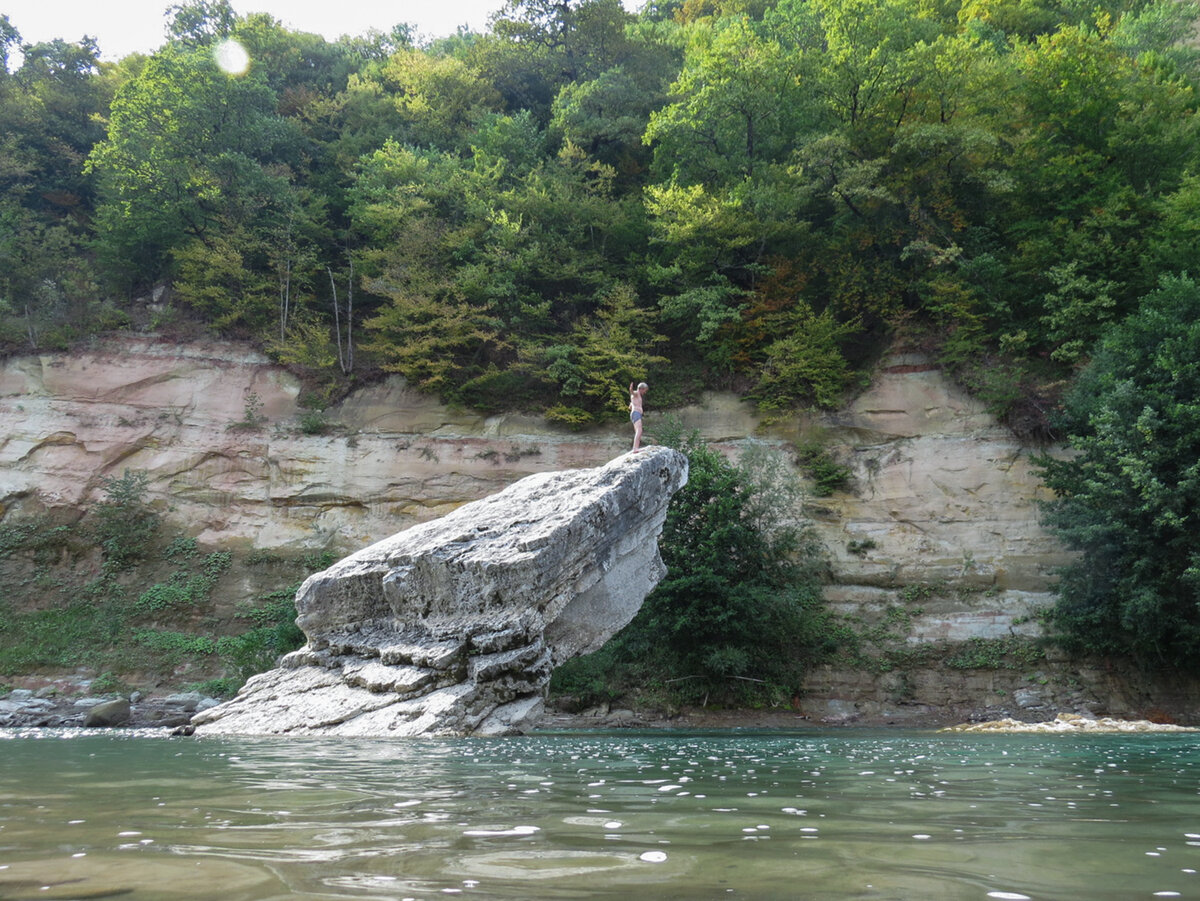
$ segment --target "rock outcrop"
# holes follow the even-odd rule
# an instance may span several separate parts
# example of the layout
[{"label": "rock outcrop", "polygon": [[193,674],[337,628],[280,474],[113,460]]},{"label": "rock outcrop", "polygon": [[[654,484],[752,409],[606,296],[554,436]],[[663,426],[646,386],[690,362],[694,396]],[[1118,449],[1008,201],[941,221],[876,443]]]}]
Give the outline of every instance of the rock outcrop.
[{"label": "rock outcrop", "polygon": [[202,733],[243,734],[307,733],[374,736],[511,733],[537,720],[553,666],[574,656],[594,650],[633,618],[647,594],[666,572],[656,546],[671,495],[687,481],[687,458],[665,447],[622,456],[603,467],[530,475],[501,492],[367,547],[308,579],[297,593],[298,622],[309,639],[307,646],[285,657],[279,668],[251,679],[234,700],[197,715],[192,722]]},{"label": "rock outcrop", "polygon": [[[577,431],[528,413],[482,415],[445,406],[394,377],[364,386],[324,412],[319,422],[305,422],[299,382],[260,353],[230,342],[173,343],[151,336],[124,335],[73,351],[0,360],[0,521],[5,525],[46,514],[51,523],[75,521],[104,496],[103,478],[131,470],[147,474],[147,501],[169,522],[206,548],[231,550],[235,562],[214,597],[214,621],[231,623],[238,607],[280,587],[243,560],[252,552],[294,559],[316,551],[340,556],[487,496],[531,474],[602,466],[630,446],[625,421]],[[827,497],[810,496],[802,511],[819,536],[830,562],[826,601],[868,638],[890,635],[874,652],[910,651],[903,666],[832,665],[815,668],[801,687],[799,712],[814,721],[897,721],[937,711],[946,721],[1084,710],[1129,718],[1165,715],[1200,723],[1194,700],[1200,688],[1173,678],[1156,681],[1112,661],[1073,661],[1059,655],[1037,662],[966,668],[938,664],[961,648],[1036,640],[1042,633],[1042,613],[1053,604],[1055,572],[1071,557],[1042,524],[1038,502],[1046,496],[1034,460],[1045,449],[1027,447],[921,354],[897,353],[881,361],[868,388],[839,410],[763,420],[751,405],[729,392],[702,392],[695,404],[670,411],[683,428],[733,460],[757,443],[780,451],[804,479],[796,447],[818,445],[853,474],[844,487]],[[14,685],[37,688],[47,679],[86,681],[93,672],[10,677]],[[10,601],[17,610],[39,606],[36,588],[27,600],[14,585]],[[664,419],[653,404],[645,427],[652,442]],[[177,672],[173,687],[214,674]]]},{"label": "rock outcrop", "polygon": [[1010,718],[979,723],[963,724],[938,730],[943,732],[994,733],[1052,733],[1056,734],[1099,733],[1195,732],[1200,730],[1191,727],[1141,720],[1121,720],[1108,717],[1091,717],[1074,714],[1058,714],[1053,721],[1039,722],[1027,722]]}]

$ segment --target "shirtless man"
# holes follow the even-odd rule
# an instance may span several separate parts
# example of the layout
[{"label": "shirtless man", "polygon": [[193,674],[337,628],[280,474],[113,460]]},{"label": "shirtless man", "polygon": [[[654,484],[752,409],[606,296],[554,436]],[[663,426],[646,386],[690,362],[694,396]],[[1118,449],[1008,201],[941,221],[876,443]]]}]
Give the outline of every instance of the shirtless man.
[{"label": "shirtless man", "polygon": [[648,385],[644,382],[636,385],[630,382],[630,418],[634,428],[634,438],[632,450],[636,452],[640,449],[643,427],[643,398],[648,389]]}]

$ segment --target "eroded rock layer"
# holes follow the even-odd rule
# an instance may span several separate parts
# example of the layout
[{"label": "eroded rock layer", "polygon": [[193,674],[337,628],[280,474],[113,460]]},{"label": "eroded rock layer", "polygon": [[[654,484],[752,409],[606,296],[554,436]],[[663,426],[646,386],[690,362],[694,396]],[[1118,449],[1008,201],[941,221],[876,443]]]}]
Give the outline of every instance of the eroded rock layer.
[{"label": "eroded rock layer", "polygon": [[656,546],[671,495],[687,481],[686,457],[665,447],[622,456],[600,468],[533,474],[502,491],[360,550],[305,582],[297,594],[298,621],[310,641],[305,647],[285,657],[279,668],[251,679],[234,700],[198,715],[193,722],[204,732],[245,734],[308,733],[348,735],[505,734],[537,719],[553,666],[598,648],[633,617],[647,594],[666,572]]}]

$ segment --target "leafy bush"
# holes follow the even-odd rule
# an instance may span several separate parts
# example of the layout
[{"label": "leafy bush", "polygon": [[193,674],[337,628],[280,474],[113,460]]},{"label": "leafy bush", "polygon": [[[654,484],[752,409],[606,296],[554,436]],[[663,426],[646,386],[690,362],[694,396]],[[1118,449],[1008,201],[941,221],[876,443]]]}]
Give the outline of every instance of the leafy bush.
[{"label": "leafy bush", "polygon": [[1065,400],[1062,422],[1073,454],[1065,459],[1040,458],[1043,476],[1057,497],[1047,505],[1048,525],[1081,557],[1062,572],[1054,620],[1071,650],[1106,654],[1128,654],[1147,667],[1200,671],[1200,553],[1195,542],[1200,513],[1200,285],[1188,277],[1165,277],[1159,289],[1144,298],[1140,308],[1108,333]]},{"label": "leafy bush", "polygon": [[319,410],[306,410],[300,417],[300,431],[306,435],[323,435],[329,433],[334,426],[327,420],[323,411]]},{"label": "leafy bush", "polygon": [[792,331],[765,347],[765,359],[753,394],[762,410],[782,410],[805,403],[827,408],[837,407],[846,390],[858,379],[839,346],[859,331],[859,323],[839,324],[828,309],[817,315],[805,307],[788,325]]},{"label": "leafy bush", "polygon": [[121,477],[105,477],[100,481],[106,493],[106,499],[98,503],[91,510],[96,538],[102,549],[106,565],[116,570],[126,570],[137,560],[145,556],[159,527],[159,517],[146,505],[145,496],[149,478],[146,472],[126,470]]},{"label": "leafy bush", "polygon": [[1034,640],[1013,636],[991,639],[977,637],[969,639],[953,654],[945,660],[945,666],[954,669],[1011,669],[1022,670],[1037,666],[1045,657],[1043,648]]},{"label": "leafy bush", "polygon": [[[222,551],[209,554],[205,559],[201,571],[195,574],[182,569],[172,574],[167,582],[154,584],[140,595],[133,606],[136,613],[144,615],[157,613],[168,610],[194,606],[208,599],[221,574],[228,570],[232,562],[231,553]],[[179,542],[173,542],[164,555],[169,559],[180,559]]]},{"label": "leafy bush", "polygon": [[47,520],[36,518],[0,526],[0,556],[6,556],[17,551],[34,551],[36,558],[65,546],[74,533],[70,525],[51,525]]},{"label": "leafy bush", "polygon": [[279,657],[302,646],[305,640],[304,634],[295,623],[297,616],[294,599],[298,585],[267,595],[259,606],[245,608],[237,614],[239,618],[248,620],[255,624],[255,628],[236,636],[224,636],[217,641],[216,650],[226,664],[242,681],[275,665]]},{"label": "leafy bush", "polygon": [[825,497],[832,495],[836,491],[845,489],[851,484],[852,472],[849,468],[839,463],[825,447],[810,441],[795,448],[797,460],[804,472],[813,482],[813,492],[816,496]]},{"label": "leafy bush", "polygon": [[[673,497],[659,546],[669,572],[645,601],[636,618],[596,656],[566,663],[556,671],[552,686],[556,692],[586,692],[593,700],[648,678],[675,685],[697,700],[707,697],[751,703],[797,691],[807,665],[829,651],[827,621],[818,578],[819,557],[813,535],[795,519],[800,490],[780,458],[760,448],[749,451],[738,464],[732,464],[693,435],[684,439],[677,425],[668,423],[657,433],[660,440],[685,452],[689,460],[689,483]],[[647,661],[656,661],[653,674],[647,673]]]}]

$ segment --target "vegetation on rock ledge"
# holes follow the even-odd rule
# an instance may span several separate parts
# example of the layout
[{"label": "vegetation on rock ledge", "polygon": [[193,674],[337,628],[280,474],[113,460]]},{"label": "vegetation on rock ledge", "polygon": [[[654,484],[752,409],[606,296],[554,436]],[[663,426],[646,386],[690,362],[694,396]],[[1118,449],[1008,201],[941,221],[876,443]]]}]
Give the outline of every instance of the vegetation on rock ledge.
[{"label": "vegetation on rock ledge", "polygon": [[751,706],[788,702],[799,689],[806,669],[834,650],[820,585],[821,556],[809,528],[795,519],[800,489],[779,458],[762,448],[751,449],[734,465],[695,436],[684,436],[677,427],[661,429],[656,438],[685,452],[689,460],[688,483],[673,497],[659,544],[669,573],[646,599],[636,618],[598,653],[566,663],[553,674],[552,689],[557,693],[574,695],[584,703],[609,700],[635,690],[644,695],[655,690],[674,704],[707,702]]},{"label": "vegetation on rock ledge", "polygon": [[278,656],[303,644],[303,634],[295,625],[294,593],[301,578],[333,561],[315,554],[296,561],[253,554],[241,561],[262,593],[259,597],[232,610],[222,608],[216,596],[219,584],[234,562],[230,551],[203,552],[193,538],[164,535],[160,518],[145,504],[146,475],[128,470],[123,476],[106,481],[107,496],[76,524],[30,519],[0,527],[0,574],[8,587],[0,598],[0,677],[89,671],[101,684],[142,685],[200,683],[209,693],[230,694],[250,675],[272,667]]}]

